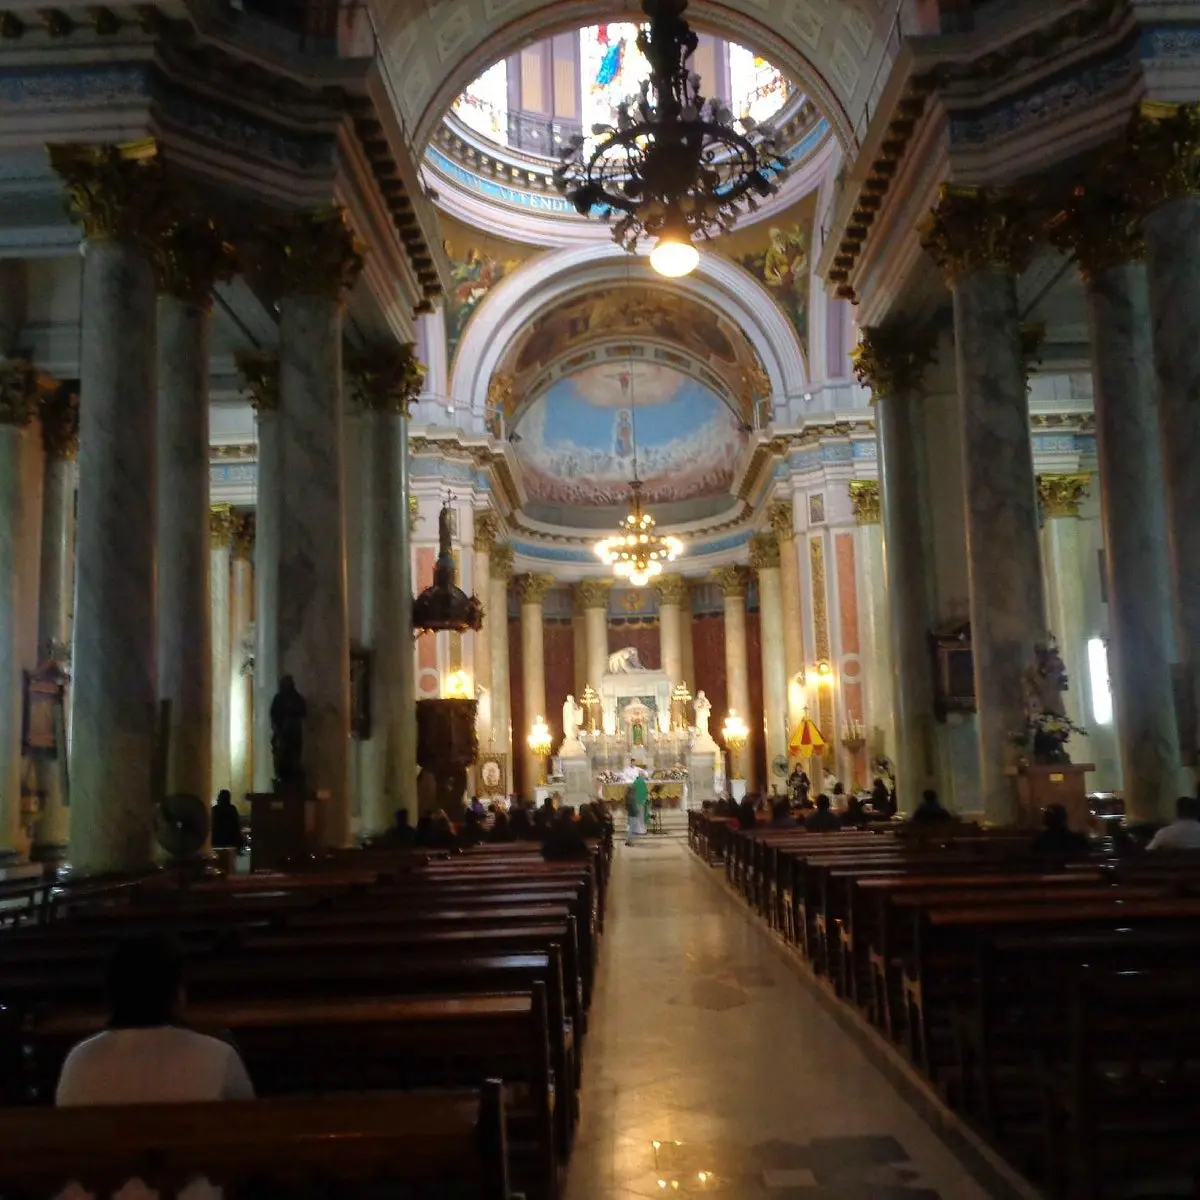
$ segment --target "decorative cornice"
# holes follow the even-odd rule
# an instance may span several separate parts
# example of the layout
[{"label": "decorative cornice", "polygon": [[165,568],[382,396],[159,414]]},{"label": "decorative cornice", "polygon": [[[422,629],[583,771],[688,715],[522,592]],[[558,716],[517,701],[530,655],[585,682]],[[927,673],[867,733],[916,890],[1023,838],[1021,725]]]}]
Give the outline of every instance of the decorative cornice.
[{"label": "decorative cornice", "polygon": [[779,569],[781,562],[781,556],[779,542],[776,536],[765,534],[756,534],[751,537],[749,545],[749,560],[751,569],[757,572],[772,569]]},{"label": "decorative cornice", "polygon": [[47,146],[51,167],[62,179],[67,189],[67,207],[72,219],[81,224],[88,239],[109,239],[150,244],[161,229],[167,213],[165,177],[157,144],[152,138],[115,145],[60,144]]},{"label": "decorative cornice", "polygon": [[277,412],[279,405],[279,362],[276,356],[255,351],[236,351],[235,362],[243,381],[243,390],[249,394],[252,406],[256,413]]},{"label": "decorative cornice", "polygon": [[211,545],[213,549],[229,548],[232,544],[235,530],[235,518],[231,504],[217,504],[210,507],[210,531]]},{"label": "decorative cornice", "polygon": [[1086,473],[1070,474],[1046,474],[1037,476],[1037,492],[1044,516],[1048,519],[1074,517],[1079,517],[1082,503],[1089,496],[1090,475]]},{"label": "decorative cornice", "polygon": [[512,546],[507,543],[496,543],[491,550],[490,562],[491,576],[493,580],[498,579],[506,583],[513,577],[514,569],[514,554]]},{"label": "decorative cornice", "polygon": [[170,222],[155,240],[154,246],[159,290],[204,311],[211,307],[213,286],[217,280],[226,281],[233,277],[237,265],[234,247],[224,239],[215,221],[210,218],[190,214]]},{"label": "decorative cornice", "polygon": [[678,575],[666,575],[658,578],[652,585],[657,595],[660,605],[682,606],[688,597],[688,584],[686,579]]},{"label": "decorative cornice", "polygon": [[420,394],[427,369],[416,357],[415,343],[392,343],[349,350],[346,355],[345,368],[355,398],[367,411],[407,416]]},{"label": "decorative cornice", "polygon": [[851,480],[848,485],[848,491],[854,515],[859,525],[873,525],[881,522],[881,498],[879,482],[875,480]]},{"label": "decorative cornice", "polygon": [[234,557],[246,560],[252,559],[254,550],[256,531],[256,517],[253,511],[233,513],[232,545]]},{"label": "decorative cornice", "polygon": [[921,245],[933,258],[951,285],[961,276],[988,269],[996,269],[1018,276],[1030,262],[1036,247],[1038,230],[1031,212],[1029,196],[1015,189],[942,184],[937,204],[920,227]]},{"label": "decorative cornice", "polygon": [[210,445],[209,455],[211,462],[257,461],[259,450],[257,442],[248,443],[225,443]]},{"label": "decorative cornice", "polygon": [[499,516],[493,509],[483,509],[474,514],[474,549],[480,553],[488,553],[498,540],[501,533],[501,524]]},{"label": "decorative cornice", "polygon": [[541,574],[526,574],[518,577],[518,589],[522,605],[542,605],[547,594],[556,582],[554,576]]},{"label": "decorative cornice", "polygon": [[713,571],[712,576],[726,599],[745,598],[750,580],[749,570],[745,566],[737,565],[730,565]]},{"label": "decorative cornice", "polygon": [[780,543],[794,539],[795,535],[794,520],[794,508],[791,501],[784,500],[773,502],[768,509],[768,519]]},{"label": "decorative cornice", "polygon": [[40,415],[43,447],[47,459],[53,461],[73,460],[77,457],[79,445],[79,396],[72,386],[61,385],[44,391],[41,398]]},{"label": "decorative cornice", "polygon": [[30,424],[37,412],[39,404],[38,374],[33,365],[25,359],[11,358],[0,362],[0,424],[22,428]]},{"label": "decorative cornice", "polygon": [[912,330],[895,326],[883,327],[863,327],[859,342],[852,355],[853,367],[858,382],[871,390],[873,402],[919,388],[926,367],[934,359],[935,341],[933,333],[927,329]]},{"label": "decorative cornice", "polygon": [[293,215],[262,232],[253,250],[256,265],[269,290],[276,296],[307,295],[339,300],[354,285],[364,264],[365,246],[354,236],[342,207],[334,206]]}]

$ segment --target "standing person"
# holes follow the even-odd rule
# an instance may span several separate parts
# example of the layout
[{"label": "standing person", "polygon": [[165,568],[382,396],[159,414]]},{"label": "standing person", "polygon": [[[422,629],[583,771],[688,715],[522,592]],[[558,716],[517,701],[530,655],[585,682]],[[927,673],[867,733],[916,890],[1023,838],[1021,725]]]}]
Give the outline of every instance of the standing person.
[{"label": "standing person", "polygon": [[216,801],[211,810],[211,841],[214,849],[230,848],[235,849],[240,853],[242,846],[242,838],[240,815],[233,804],[230,790],[224,789],[218,793]]},{"label": "standing person", "polygon": [[645,777],[637,767],[633,765],[633,778],[626,791],[627,831],[626,846],[632,845],[634,837],[645,836],[647,829],[647,815],[649,804],[649,790]]}]

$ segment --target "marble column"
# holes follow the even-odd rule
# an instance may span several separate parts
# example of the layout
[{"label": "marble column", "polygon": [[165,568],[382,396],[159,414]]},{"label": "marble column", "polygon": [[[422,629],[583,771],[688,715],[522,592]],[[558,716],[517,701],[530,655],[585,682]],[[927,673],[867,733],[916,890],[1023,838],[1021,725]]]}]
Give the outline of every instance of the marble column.
[{"label": "marble column", "polygon": [[490,746],[493,750],[506,756],[507,790],[511,793],[513,786],[513,733],[511,719],[508,601],[508,591],[513,572],[513,553],[510,545],[502,543],[494,543],[490,555],[490,605],[492,617],[488,627],[491,641],[492,719]]},{"label": "marble column", "polygon": [[1169,556],[1179,654],[1190,681],[1191,711],[1179,714],[1188,724],[1181,732],[1185,757],[1193,767],[1200,765],[1200,563],[1200,475],[1195,467],[1200,457],[1200,412],[1195,401],[1200,388],[1200,339],[1196,335],[1194,315],[1200,304],[1200,178],[1195,170],[1200,143],[1200,106],[1145,103],[1133,135],[1134,163],[1124,168],[1137,180],[1146,208],[1144,231],[1150,319],[1157,390]]},{"label": "marble column", "polygon": [[[608,607],[612,584],[610,580],[586,580],[577,585],[577,596],[585,615],[587,654],[587,682],[599,695],[601,683],[608,670]],[[597,713],[597,724],[600,725],[600,717]]]},{"label": "marble column", "polygon": [[279,386],[280,494],[277,614],[276,629],[279,673],[291,677],[307,704],[303,757],[307,786],[318,798],[318,837],[325,847],[347,846],[350,841],[349,735],[350,731],[348,606],[344,504],[342,359],[343,295],[355,283],[362,266],[361,252],[340,210],[302,215],[268,234],[267,266],[280,297]]},{"label": "marble column", "polygon": [[[42,528],[38,621],[38,658],[57,662],[69,670],[75,570],[75,499],[78,476],[77,463],[79,415],[77,394],[63,386],[43,398],[40,411],[44,461]],[[68,849],[70,809],[65,802],[65,760],[38,760],[38,786],[44,797],[34,836],[34,852],[42,860],[63,858]]]},{"label": "marble column", "polygon": [[674,687],[685,680],[683,660],[683,634],[681,608],[686,596],[686,582],[680,575],[663,576],[653,584],[658,597],[661,667]]},{"label": "marble column", "polygon": [[546,701],[543,614],[545,596],[554,583],[553,576],[530,574],[519,577],[518,585],[521,601],[522,664],[524,707],[528,728],[514,731],[514,740],[520,738],[525,765],[526,792],[531,797],[540,777],[540,762],[528,746],[528,735],[538,717],[546,717]]},{"label": "marble column", "polygon": [[409,410],[420,389],[421,373],[411,345],[390,345],[357,352],[348,361],[348,372],[362,410],[363,491],[362,498],[362,637],[372,661],[372,729],[363,745],[361,789],[361,834],[368,837],[381,834],[393,825],[395,811],[406,808],[415,823],[417,804],[415,673],[412,628],[412,551],[409,515],[408,440]]},{"label": "marble column", "polygon": [[231,742],[230,729],[232,618],[231,572],[232,566],[232,550],[236,519],[230,504],[211,505],[209,530],[211,639],[209,646],[209,674],[211,791],[232,790]]},{"label": "marble column", "polygon": [[924,242],[948,276],[953,292],[957,374],[961,404],[971,622],[983,816],[989,823],[1006,824],[1016,812],[1015,766],[1019,751],[1011,736],[1026,725],[1023,674],[1033,660],[1033,647],[1046,631],[1026,382],[1015,280],[1031,256],[1035,242],[1025,201],[1019,195],[944,184],[941,198],[924,229]]},{"label": "marble column", "polygon": [[1056,242],[1077,256],[1084,279],[1089,315],[1109,630],[1109,663],[1126,813],[1134,821],[1168,820],[1177,795],[1190,790],[1182,765],[1172,675],[1176,654],[1166,493],[1164,488],[1150,302],[1141,228],[1116,193],[1123,184],[1104,171],[1075,192],[1050,228]]},{"label": "marble column", "polygon": [[228,716],[228,692],[215,691],[219,671],[228,683],[227,666],[213,637],[213,558],[227,558],[227,550],[210,541],[210,521],[217,522],[226,534],[232,534],[228,507],[210,511],[209,412],[210,314],[214,282],[232,271],[232,256],[212,222],[196,219],[174,224],[163,240],[159,261],[157,314],[158,464],[165,486],[160,489],[157,523],[158,544],[166,549],[157,562],[158,605],[157,654],[159,701],[167,705],[166,794],[187,793],[212,803],[215,766],[220,787],[229,787],[227,719],[223,732],[214,725],[217,701],[224,696],[224,714]]},{"label": "marble column", "polygon": [[253,648],[254,554],[255,522],[253,513],[240,513],[237,519],[232,547],[229,729],[231,789],[235,803],[244,805],[244,797],[252,790],[252,758],[253,730],[251,661]]},{"label": "marble column", "polygon": [[769,507],[768,516],[778,542],[780,559],[780,576],[782,601],[783,641],[784,666],[787,690],[787,719],[789,744],[792,733],[798,726],[804,715],[805,705],[804,687],[801,681],[804,669],[802,610],[798,552],[794,527],[793,504],[789,501],[777,501]]},{"label": "marble column", "polygon": [[[758,718],[758,714],[750,713],[750,707],[746,617],[746,597],[750,574],[744,566],[729,566],[714,573],[724,597],[724,628],[727,690],[729,712],[735,712],[751,729]],[[736,777],[744,779],[748,790],[754,791],[756,771],[749,743],[740,753]],[[719,731],[727,714],[714,714],[715,729]]]},{"label": "marble column", "polygon": [[37,375],[31,364],[21,359],[0,360],[0,863],[12,856],[25,856],[30,844],[22,810],[22,680],[18,633],[21,582],[18,567],[18,541],[22,518],[22,457],[28,429],[37,408]]},{"label": "marble column", "polygon": [[83,224],[85,236],[81,304],[80,379],[80,442],[73,668],[72,734],[70,743],[71,865],[79,875],[140,870],[153,859],[154,786],[149,765],[155,761],[157,680],[156,653],[156,289],[151,257],[143,237],[162,198],[161,166],[153,142],[120,147],[51,146],[51,164],[65,182],[73,216]]},{"label": "marble column", "polygon": [[923,454],[920,411],[922,374],[932,354],[932,340],[918,331],[893,327],[883,329],[865,328],[854,361],[859,381],[872,389],[875,406],[886,588],[889,611],[897,801],[903,812],[912,812],[925,788],[937,787],[934,733],[934,693],[929,644],[933,622],[932,565],[923,534],[921,481]]},{"label": "marble column", "polygon": [[780,545],[774,532],[755,536],[750,544],[750,564],[758,578],[760,629],[764,710],[762,715],[769,780],[773,777],[773,764],[777,758],[787,759],[789,735],[788,722],[788,690],[785,655],[780,652],[784,644],[784,617]]},{"label": "marble column", "polygon": [[252,708],[253,714],[252,780],[255,793],[270,793],[273,789],[274,768],[271,747],[270,705],[279,684],[277,621],[278,617],[279,533],[281,500],[279,422],[279,373],[277,357],[256,352],[242,352],[236,356],[237,365],[256,415],[257,453],[257,477],[255,507],[255,547],[254,551],[255,629]]},{"label": "marble column", "polygon": [[474,650],[474,679],[479,700],[477,732],[480,746],[486,746],[492,743],[493,710],[492,691],[492,653],[491,550],[500,532],[499,518],[493,510],[486,509],[474,513],[474,594],[480,599],[484,609],[483,623],[480,630],[472,635]]}]

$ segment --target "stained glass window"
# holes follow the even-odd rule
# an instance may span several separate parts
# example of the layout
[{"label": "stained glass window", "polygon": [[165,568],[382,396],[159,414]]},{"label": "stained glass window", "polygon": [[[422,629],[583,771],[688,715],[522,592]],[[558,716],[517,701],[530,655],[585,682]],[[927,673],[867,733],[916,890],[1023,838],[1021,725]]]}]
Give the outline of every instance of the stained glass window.
[{"label": "stained glass window", "polygon": [[501,60],[477,78],[455,102],[453,110],[458,118],[471,129],[493,141],[506,143],[508,135],[508,60]]},{"label": "stained glass window", "polygon": [[757,121],[763,121],[775,115],[783,106],[787,99],[789,88],[782,73],[751,51],[732,43],[728,45],[730,80],[730,106],[738,117],[751,116]]},{"label": "stained glass window", "polygon": [[617,105],[638,90],[641,80],[649,75],[649,66],[636,44],[639,27],[631,23],[610,23],[580,30],[581,72],[583,89],[582,122],[585,136],[590,136],[593,125],[614,123]]}]

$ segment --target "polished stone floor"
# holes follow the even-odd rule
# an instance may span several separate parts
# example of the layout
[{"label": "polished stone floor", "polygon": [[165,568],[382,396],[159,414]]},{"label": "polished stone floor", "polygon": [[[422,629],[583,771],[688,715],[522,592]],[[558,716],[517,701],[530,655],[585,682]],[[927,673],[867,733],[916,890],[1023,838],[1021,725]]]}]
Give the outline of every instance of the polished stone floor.
[{"label": "polished stone floor", "polygon": [[670,1193],[768,1200],[981,1200],[988,1195],[822,1007],[770,936],[704,873],[710,871],[691,856],[678,825],[669,836],[643,839],[631,848],[618,844],[600,974],[587,1047],[581,1128],[571,1164],[565,1200],[631,1200]]}]

